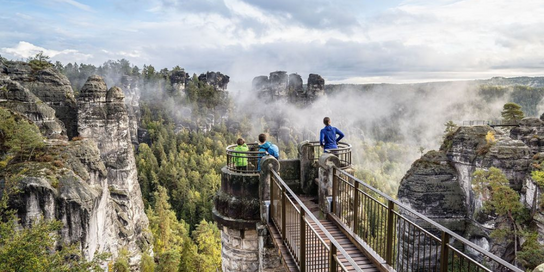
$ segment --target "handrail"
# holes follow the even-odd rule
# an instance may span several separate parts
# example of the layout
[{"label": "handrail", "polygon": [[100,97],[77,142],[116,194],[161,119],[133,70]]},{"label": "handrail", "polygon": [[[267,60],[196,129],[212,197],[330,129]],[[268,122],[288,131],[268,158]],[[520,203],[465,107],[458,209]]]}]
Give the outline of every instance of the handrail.
[{"label": "handrail", "polygon": [[319,221],[312,213],[296,195],[273,168],[271,172],[275,179],[280,182],[283,187],[300,206],[301,209],[304,210],[304,215],[311,218],[323,232],[334,246],[336,250],[340,252],[353,267],[357,271],[363,271],[336,240]]},{"label": "handrail", "polygon": [[[500,258],[495,255],[490,253],[483,249],[479,246],[473,243],[461,236],[439,224],[420,213],[409,208],[398,201],[362,181],[355,177],[349,173],[335,166],[332,167],[343,175],[344,175],[358,182],[358,184],[363,186],[387,200],[388,202],[396,204],[399,207],[418,217],[422,220],[431,225],[435,228],[439,230],[451,237],[469,246],[476,251],[477,251],[499,264],[513,271],[520,272],[524,271],[520,269]],[[333,193],[334,195],[334,188]]]},{"label": "handrail", "polygon": [[[253,174],[257,174],[261,171],[258,166],[260,159],[268,153],[264,151],[238,151],[234,150],[237,144],[226,146],[227,162],[227,169],[231,171],[239,173]],[[253,143],[248,144],[249,150],[258,150],[258,144]]]},{"label": "handrail", "polygon": [[466,120],[462,122],[463,126],[481,126],[485,125],[492,126],[519,126],[519,121],[514,121],[496,120]]},{"label": "handrail", "polygon": [[345,169],[351,167],[352,163],[351,148],[353,147],[349,143],[341,142],[338,143],[338,148],[332,149],[323,150],[322,146],[321,146],[319,141],[312,141],[308,143],[314,148],[314,157],[308,159],[312,159],[316,162],[323,153],[328,153],[336,155],[340,160],[340,165],[341,169]]}]

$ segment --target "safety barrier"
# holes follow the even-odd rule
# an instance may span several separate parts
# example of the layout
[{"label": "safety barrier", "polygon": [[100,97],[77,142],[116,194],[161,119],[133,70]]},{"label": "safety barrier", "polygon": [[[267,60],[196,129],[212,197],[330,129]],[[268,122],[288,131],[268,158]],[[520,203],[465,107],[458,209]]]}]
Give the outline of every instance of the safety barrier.
[{"label": "safety barrier", "polygon": [[[377,255],[396,271],[438,271],[442,272],[453,271],[487,271],[491,272],[506,271],[523,272],[521,270],[444,227],[421,214],[411,209],[358,179],[341,169],[334,167],[332,195],[332,216],[346,229],[373,249]],[[432,229],[437,231],[427,231],[421,224],[425,224],[427,229]],[[438,236],[430,232],[440,233]],[[421,222],[418,226],[414,221]]]},{"label": "safety barrier", "polygon": [[[271,220],[279,232],[285,245],[300,271],[321,271],[325,272],[340,271],[362,271],[350,256],[303,203],[285,183],[275,171],[271,169],[272,175],[270,189],[270,210]],[[346,259],[349,264],[349,267],[344,266],[340,260],[340,256]],[[324,237],[320,236],[317,229],[324,233]],[[324,242],[325,236],[331,243]]]}]

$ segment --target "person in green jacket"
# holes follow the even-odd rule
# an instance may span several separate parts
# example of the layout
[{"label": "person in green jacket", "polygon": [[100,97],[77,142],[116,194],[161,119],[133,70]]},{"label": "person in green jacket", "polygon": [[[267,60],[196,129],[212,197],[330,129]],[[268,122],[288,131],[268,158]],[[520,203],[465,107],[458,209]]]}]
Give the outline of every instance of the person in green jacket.
[{"label": "person in green jacket", "polygon": [[[234,157],[234,162],[237,169],[242,170],[246,169],[248,164],[248,159],[247,159],[245,154],[243,153],[233,153]],[[249,151],[249,149],[243,138],[239,138],[237,141],[237,147],[233,150],[238,151],[245,152]]]}]

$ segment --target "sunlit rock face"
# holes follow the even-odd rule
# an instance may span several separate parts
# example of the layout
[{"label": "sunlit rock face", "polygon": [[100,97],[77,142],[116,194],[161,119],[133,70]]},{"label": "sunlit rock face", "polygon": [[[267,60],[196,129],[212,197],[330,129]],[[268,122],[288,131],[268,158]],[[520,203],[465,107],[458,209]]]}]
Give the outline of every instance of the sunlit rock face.
[{"label": "sunlit rock face", "polygon": [[107,174],[107,182],[103,184],[104,191],[112,208],[107,211],[105,216],[111,216],[115,230],[116,246],[120,247],[127,246],[132,253],[142,251],[138,244],[145,244],[147,240],[145,230],[148,224],[144,211],[140,188],[137,179],[137,172],[131,139],[128,115],[124,100],[124,95],[121,89],[117,87],[113,87],[108,90],[103,80],[97,76],[91,76],[81,89],[81,94],[78,100],[78,131],[82,137],[92,139],[97,143],[101,158],[105,165]]},{"label": "sunlit rock face", "polygon": [[[131,263],[135,268],[144,250],[151,250],[150,244],[151,236],[147,231],[148,221],[143,209],[143,203],[136,173],[136,168],[131,140],[130,123],[125,103],[126,95],[119,87],[113,87],[108,90],[105,83],[100,77],[92,76],[83,87],[77,102],[72,105],[77,111],[63,117],[73,118],[65,122],[59,120],[59,115],[51,105],[61,107],[60,99],[66,98],[70,102],[73,95],[70,85],[62,83],[62,76],[54,70],[38,71],[19,69],[8,76],[3,69],[0,78],[0,106],[10,109],[14,113],[35,123],[46,138],[47,149],[51,157],[44,162],[30,161],[23,165],[27,170],[15,181],[20,193],[10,198],[10,207],[16,210],[22,226],[29,226],[34,220],[60,220],[64,224],[59,233],[62,242],[79,244],[86,258],[91,259],[98,252],[110,252],[115,258],[121,248],[127,248],[131,256]],[[10,78],[15,75],[20,79],[34,80],[41,74],[50,78],[34,85],[34,92]],[[72,141],[67,141],[66,123],[75,124],[77,129],[74,135],[81,135]],[[41,98],[35,94],[36,90],[42,90]],[[0,187],[5,186],[6,180],[0,180]],[[51,86],[51,93],[47,94],[47,86]],[[61,84],[53,83],[57,79]],[[32,75],[24,75],[25,71]]]},{"label": "sunlit rock face", "polygon": [[[487,170],[492,167],[500,169],[508,178],[510,187],[519,192],[521,196],[521,200],[525,202],[530,175],[533,153],[529,147],[522,141],[514,139],[507,134],[487,126],[474,126],[472,127],[460,127],[446,136],[439,151],[430,151],[414,163],[401,182],[398,195],[400,201],[417,211],[435,220],[472,241],[485,246],[493,253],[509,261],[513,260],[514,255],[509,249],[511,245],[504,243],[500,243],[489,237],[490,232],[504,224],[504,220],[483,210],[483,198],[472,189],[473,172],[479,169]],[[494,140],[486,141],[486,136],[493,134]],[[517,131],[516,135],[522,134]]]},{"label": "sunlit rock face", "polygon": [[35,95],[42,101],[55,110],[55,116],[65,125],[67,136],[70,138],[77,136],[77,118],[73,118],[77,115],[76,103],[70,83],[68,78],[51,67],[45,69],[35,70],[27,63],[21,62],[11,62],[8,64],[0,64],[0,74],[4,74],[13,80],[19,83]]}]

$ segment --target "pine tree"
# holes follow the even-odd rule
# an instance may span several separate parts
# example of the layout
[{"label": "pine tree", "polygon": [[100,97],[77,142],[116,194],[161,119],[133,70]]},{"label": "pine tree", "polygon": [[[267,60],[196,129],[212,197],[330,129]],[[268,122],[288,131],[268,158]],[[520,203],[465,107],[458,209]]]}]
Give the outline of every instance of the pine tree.
[{"label": "pine tree", "polygon": [[519,121],[524,118],[524,114],[522,110],[521,111],[521,106],[517,104],[512,102],[508,102],[503,106],[503,110],[501,113],[503,120],[503,122],[508,123],[516,123]]}]

